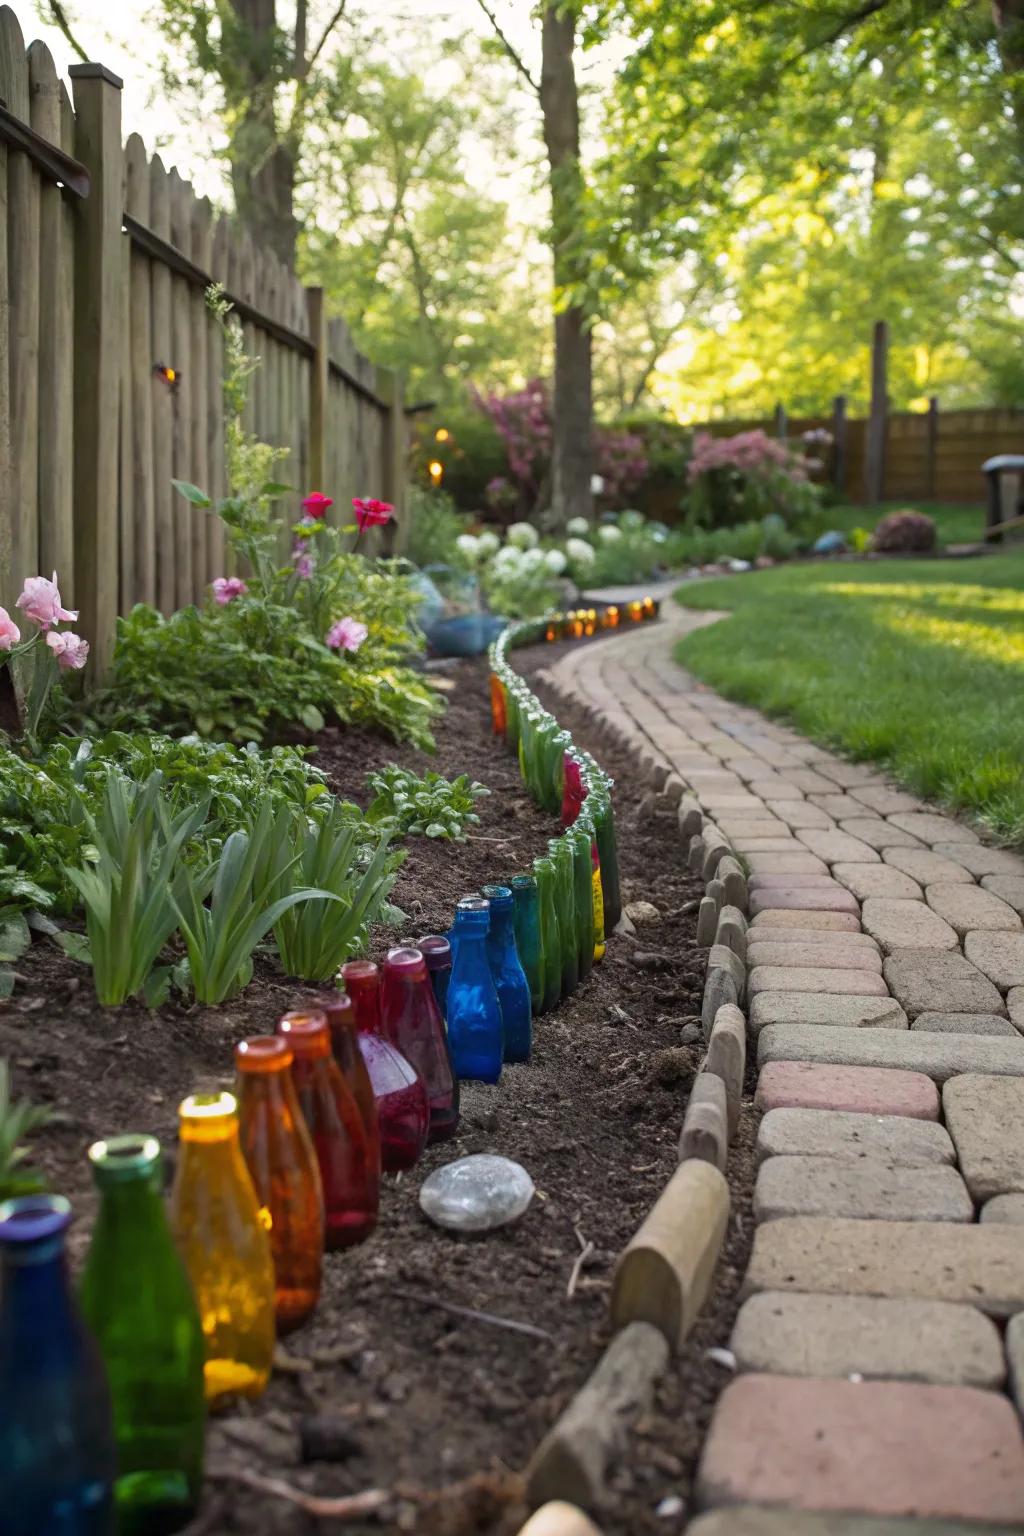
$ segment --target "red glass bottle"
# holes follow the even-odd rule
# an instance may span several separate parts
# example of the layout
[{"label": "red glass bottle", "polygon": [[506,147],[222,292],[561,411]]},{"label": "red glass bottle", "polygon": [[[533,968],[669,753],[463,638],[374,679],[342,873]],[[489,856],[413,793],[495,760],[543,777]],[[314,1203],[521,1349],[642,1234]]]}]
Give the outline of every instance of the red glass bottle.
[{"label": "red glass bottle", "polygon": [[292,1075],[298,1100],[316,1151],[323,1190],[326,1249],[332,1250],[354,1246],[369,1237],[378,1223],[379,1177],[356,1098],[333,1056],[327,1018],[323,1011],[289,1012],[278,1021],[278,1034],[288,1042],[293,1052]]},{"label": "red glass bottle", "polygon": [[291,1075],[293,1053],[286,1040],[273,1036],[260,1036],[241,1041],[235,1052],[241,1147],[259,1200],[261,1220],[269,1232],[275,1275],[275,1312],[279,1333],[300,1325],[312,1311],[319,1296],[324,1235],[323,1196],[316,1153],[297,1098]]},{"label": "red glass bottle", "polygon": [[428,1144],[447,1139],[457,1130],[459,1114],[459,1084],[452,1065],[447,1036],[421,952],[413,948],[397,948],[389,951],[384,966],[381,993],[381,1006],[384,1036],[409,1060],[425,1083],[430,1111]]},{"label": "red glass bottle", "polygon": [[371,961],[351,961],[342,968],[342,978],[347,988],[358,1032],[358,1047],[371,1081],[379,1119],[382,1168],[387,1172],[399,1172],[411,1168],[417,1162],[425,1147],[429,1128],[429,1106],[425,1085],[413,1066],[381,1033],[380,980],[378,967]]},{"label": "red glass bottle", "polygon": [[353,1094],[361,1116],[368,1143],[372,1163],[377,1171],[378,1179],[381,1169],[381,1147],[378,1109],[370,1076],[358,1044],[358,1033],[354,1009],[346,992],[326,993],[315,1001],[326,1015],[334,1058]]},{"label": "red glass bottle", "polygon": [[561,808],[561,823],[564,830],[572,827],[580,813],[588,792],[583,783],[579,763],[567,751],[564,755],[564,787]]}]

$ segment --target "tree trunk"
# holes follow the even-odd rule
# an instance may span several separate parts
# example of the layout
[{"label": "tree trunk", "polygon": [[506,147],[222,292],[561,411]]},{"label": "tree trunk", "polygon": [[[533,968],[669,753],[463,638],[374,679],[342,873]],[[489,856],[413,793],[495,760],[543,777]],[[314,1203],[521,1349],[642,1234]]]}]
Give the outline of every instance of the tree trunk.
[{"label": "tree trunk", "polygon": [[565,289],[581,281],[584,274],[578,253],[582,184],[579,156],[579,104],[574,65],[575,25],[573,16],[550,3],[544,11],[542,33],[542,71],[540,92],[544,137],[550,169],[554,279],[556,291],[552,466],[552,512],[559,525],[575,516],[592,517],[593,505],[591,485],[593,411],[591,334],[582,304],[560,305]]},{"label": "tree trunk", "polygon": [[288,267],[294,267],[297,226],[294,214],[295,158],[293,148],[279,133],[276,110],[276,91],[281,78],[275,0],[230,0],[239,25],[238,81],[227,87],[229,112],[236,118],[228,149],[236,211],[259,245],[269,246]]},{"label": "tree trunk", "polygon": [[993,0],[993,17],[997,32],[1001,59],[1009,84],[1008,89],[1019,141],[1024,151],[1024,0]]}]

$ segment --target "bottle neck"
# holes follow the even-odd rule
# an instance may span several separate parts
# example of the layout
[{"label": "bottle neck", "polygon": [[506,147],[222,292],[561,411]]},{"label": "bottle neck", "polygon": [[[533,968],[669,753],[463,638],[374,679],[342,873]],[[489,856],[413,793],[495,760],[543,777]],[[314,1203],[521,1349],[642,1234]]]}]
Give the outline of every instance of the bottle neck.
[{"label": "bottle neck", "polygon": [[30,1262],[5,1260],[0,1271],[0,1337],[7,1335],[23,1352],[30,1343],[33,1353],[60,1344],[79,1329],[73,1304],[66,1257],[62,1246],[46,1257]]}]

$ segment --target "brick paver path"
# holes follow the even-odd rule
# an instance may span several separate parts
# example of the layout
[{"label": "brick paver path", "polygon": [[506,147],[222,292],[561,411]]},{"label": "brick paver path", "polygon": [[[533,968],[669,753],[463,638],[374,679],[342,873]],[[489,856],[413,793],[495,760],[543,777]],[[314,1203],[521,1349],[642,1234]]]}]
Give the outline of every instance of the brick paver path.
[{"label": "brick paver path", "polygon": [[[744,945],[748,1056],[760,1071],[754,1108],[765,1112],[755,1210],[758,1224],[733,1343],[739,1372],[720,1400],[703,1452],[697,1492],[704,1507],[730,1506],[738,1523],[721,1529],[770,1536],[829,1536],[845,1511],[851,1536],[917,1516],[922,1533],[1024,1528],[1024,941],[1024,858],[985,846],[970,828],[895,788],[873,769],[847,762],[701,685],[671,658],[675,639],[719,616],[684,612],[668,600],[662,621],[565,654],[549,673],[627,738],[670,803],[680,802],[680,831],[689,845],[697,800],[711,868],[747,895],[749,931],[703,929],[705,940]],[[717,948],[711,962],[726,997],[736,981]],[[743,864],[737,887],[731,853]]]}]

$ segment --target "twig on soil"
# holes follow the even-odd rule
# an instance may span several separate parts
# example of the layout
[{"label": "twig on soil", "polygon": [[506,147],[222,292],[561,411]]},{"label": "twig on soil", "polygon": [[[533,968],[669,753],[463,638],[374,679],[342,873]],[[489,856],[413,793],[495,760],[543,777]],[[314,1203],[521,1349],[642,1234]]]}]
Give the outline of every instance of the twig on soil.
[{"label": "twig on soil", "polygon": [[469,1320],[479,1322],[517,1332],[554,1343],[554,1335],[534,1325],[502,1317],[494,1314],[465,1307],[436,1297],[402,1289],[390,1288],[388,1293],[397,1298],[427,1306],[431,1306]]},{"label": "twig on soil", "polygon": [[466,834],[466,841],[479,841],[501,843],[518,840],[518,835],[514,834],[508,834],[501,836],[490,836]]},{"label": "twig on soil", "polygon": [[247,1469],[237,1468],[208,1468],[206,1476],[211,1480],[236,1482],[295,1505],[310,1515],[321,1518],[354,1519],[376,1512],[391,1500],[392,1494],[381,1489],[368,1489],[353,1495],[334,1497],[323,1497],[307,1494],[276,1478],[269,1478]]},{"label": "twig on soil", "polygon": [[575,1293],[583,1266],[594,1252],[594,1243],[588,1240],[575,1260],[569,1279],[567,1287],[567,1299],[572,1299]]}]

